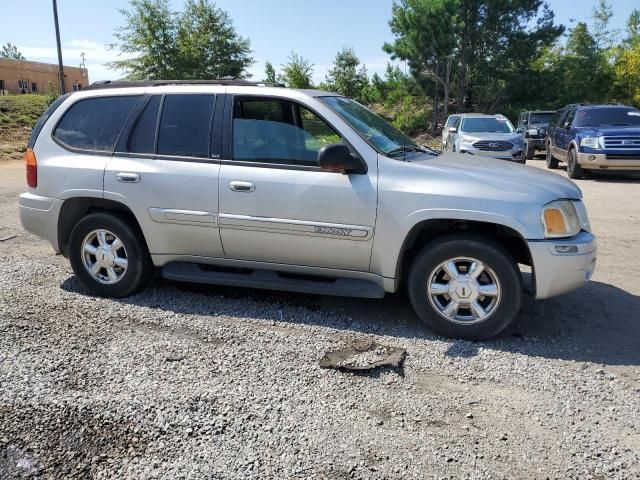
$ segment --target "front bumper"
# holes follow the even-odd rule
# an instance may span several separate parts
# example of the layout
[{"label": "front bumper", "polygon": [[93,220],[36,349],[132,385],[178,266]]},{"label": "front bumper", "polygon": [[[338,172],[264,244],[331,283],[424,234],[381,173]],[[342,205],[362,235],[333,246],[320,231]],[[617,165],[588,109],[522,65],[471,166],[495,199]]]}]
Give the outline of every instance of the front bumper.
[{"label": "front bumper", "polygon": [[506,151],[490,151],[480,150],[470,145],[461,145],[459,152],[473,155],[486,157],[512,161],[520,163],[525,163],[525,158],[524,148],[516,148]]},{"label": "front bumper", "polygon": [[48,241],[52,246],[56,252],[60,252],[58,241],[58,219],[63,201],[58,199],[40,196],[29,193],[24,193],[19,196],[19,212],[22,225],[25,230],[38,236]]},{"label": "front bumper", "polygon": [[536,299],[545,299],[573,291],[581,287],[589,281],[595,269],[597,245],[596,237],[591,233],[583,231],[571,239],[552,239],[532,241],[527,241],[531,253],[535,280]]},{"label": "front bumper", "polygon": [[536,149],[543,150],[545,149],[545,139],[543,138],[535,138],[527,137],[525,142],[536,147]]},{"label": "front bumper", "polygon": [[622,155],[614,153],[610,154],[596,153],[590,153],[580,152],[577,156],[578,162],[584,169],[636,170],[640,170],[640,152],[636,155]]}]

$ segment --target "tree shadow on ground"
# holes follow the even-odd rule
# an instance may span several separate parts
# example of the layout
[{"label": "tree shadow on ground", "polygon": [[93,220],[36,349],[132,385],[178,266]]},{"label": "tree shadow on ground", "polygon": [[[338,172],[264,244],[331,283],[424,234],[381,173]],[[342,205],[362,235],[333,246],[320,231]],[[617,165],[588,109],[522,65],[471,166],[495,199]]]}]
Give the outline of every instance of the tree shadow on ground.
[{"label": "tree shadow on ground", "polygon": [[[378,300],[321,296],[242,288],[181,283],[159,280],[151,287],[136,295],[113,301],[182,314],[244,317],[284,324],[304,324],[321,326],[354,333],[382,335],[424,341],[424,348],[429,348],[429,341],[442,340],[451,342],[446,355],[456,357],[474,357],[480,348],[507,351],[523,355],[611,365],[640,365],[640,350],[637,343],[640,338],[640,297],[608,284],[592,281],[578,291],[556,298],[538,302],[528,299],[524,302],[521,313],[511,327],[494,339],[482,342],[443,339],[421,324],[410,307],[406,293],[400,292]],[[64,291],[85,294],[73,276],[62,283]]]}]

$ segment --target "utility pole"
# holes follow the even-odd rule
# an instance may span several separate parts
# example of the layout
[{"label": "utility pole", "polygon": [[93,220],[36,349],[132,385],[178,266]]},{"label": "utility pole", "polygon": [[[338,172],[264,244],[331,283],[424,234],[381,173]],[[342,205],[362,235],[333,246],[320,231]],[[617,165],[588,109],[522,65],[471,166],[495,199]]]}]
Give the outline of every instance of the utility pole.
[{"label": "utility pole", "polygon": [[56,36],[57,49],[58,57],[59,71],[60,93],[65,95],[65,90],[64,73],[62,56],[59,26],[57,8],[57,0],[53,0],[53,6],[54,20]]}]

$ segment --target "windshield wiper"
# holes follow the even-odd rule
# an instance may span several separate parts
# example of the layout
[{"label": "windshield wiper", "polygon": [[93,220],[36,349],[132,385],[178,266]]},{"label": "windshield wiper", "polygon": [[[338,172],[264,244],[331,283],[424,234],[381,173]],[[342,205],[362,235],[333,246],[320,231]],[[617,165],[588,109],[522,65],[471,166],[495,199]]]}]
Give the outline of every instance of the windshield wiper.
[{"label": "windshield wiper", "polygon": [[423,151],[423,150],[417,147],[409,146],[403,146],[396,148],[386,153],[388,156],[392,156],[396,154],[408,152],[418,152]]}]

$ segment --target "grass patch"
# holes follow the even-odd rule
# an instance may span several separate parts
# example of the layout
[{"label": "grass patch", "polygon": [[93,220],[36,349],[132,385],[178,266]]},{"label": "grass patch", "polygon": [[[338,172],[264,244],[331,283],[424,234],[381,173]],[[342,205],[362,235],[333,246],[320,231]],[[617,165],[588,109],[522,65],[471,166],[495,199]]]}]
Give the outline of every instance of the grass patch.
[{"label": "grass patch", "polygon": [[32,128],[52,100],[51,96],[43,95],[24,94],[26,95],[18,95],[0,96],[0,153],[4,156],[8,156],[12,153],[24,151]]}]

